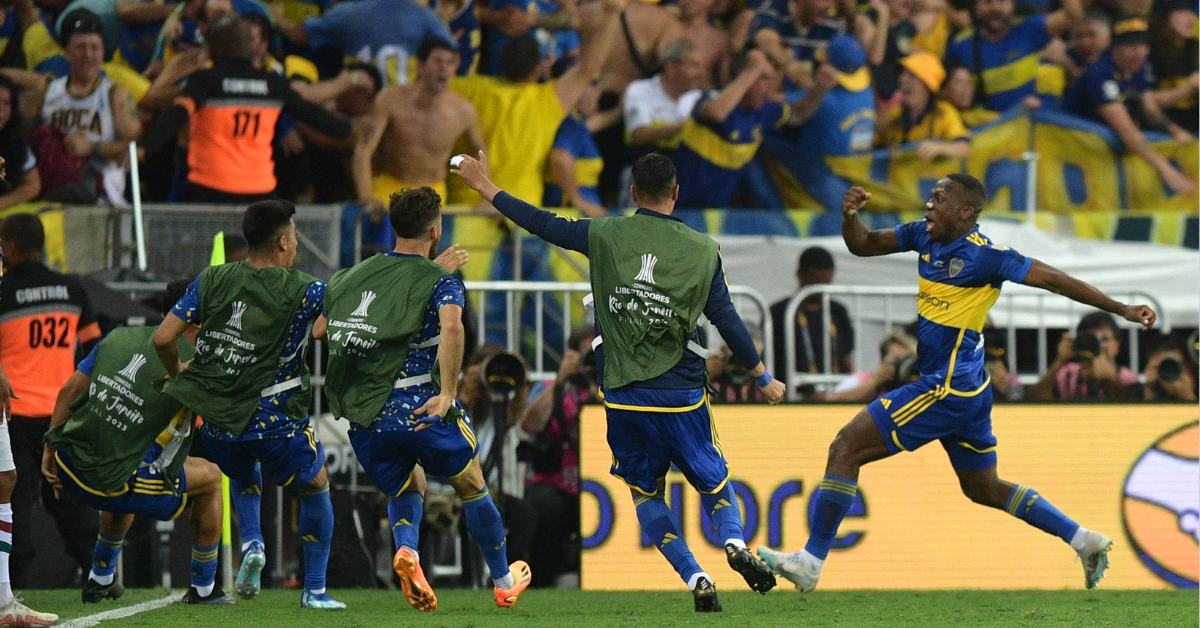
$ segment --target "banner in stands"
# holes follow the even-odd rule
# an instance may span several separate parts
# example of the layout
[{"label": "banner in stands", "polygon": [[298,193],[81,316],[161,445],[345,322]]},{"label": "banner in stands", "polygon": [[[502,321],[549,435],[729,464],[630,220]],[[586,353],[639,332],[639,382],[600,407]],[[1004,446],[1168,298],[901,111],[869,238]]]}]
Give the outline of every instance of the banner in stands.
[{"label": "banner in stands", "polygon": [[[1085,527],[1105,532],[1115,540],[1103,589],[1197,587],[1200,554],[1197,543],[1200,526],[1200,432],[1195,405],[999,405],[993,411],[1001,478],[1030,486]],[[820,584],[821,589],[1083,589],[1082,569],[1068,545],[1003,512],[974,504],[963,495],[942,447],[934,444],[863,468],[859,492],[825,565]],[[747,544],[794,551],[803,547],[809,532],[806,514],[823,472],[830,440],[859,409],[851,406],[717,406],[714,410],[723,449],[732,466],[732,480],[743,509]],[[685,585],[641,532],[628,487],[608,473],[611,462],[602,407],[588,407],[582,419],[582,586],[586,589],[683,589]],[[744,590],[742,578],[728,568],[720,541],[699,507],[699,497],[678,472],[667,475],[667,497],[691,549],[722,590]]]}]

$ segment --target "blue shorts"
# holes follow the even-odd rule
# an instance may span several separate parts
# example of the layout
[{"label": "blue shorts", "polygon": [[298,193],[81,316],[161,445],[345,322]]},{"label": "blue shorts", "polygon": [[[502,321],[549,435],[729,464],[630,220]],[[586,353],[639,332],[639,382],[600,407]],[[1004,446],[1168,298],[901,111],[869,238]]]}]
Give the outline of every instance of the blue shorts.
[{"label": "blue shorts", "polygon": [[381,491],[390,496],[397,496],[407,488],[414,466],[420,463],[426,474],[439,478],[448,478],[461,474],[476,457],[478,445],[469,421],[464,414],[457,422],[450,424],[439,421],[418,432],[407,429],[376,430],[353,427],[348,436],[358,460],[372,481]]},{"label": "blue shorts", "polygon": [[180,469],[178,477],[172,482],[159,472],[149,468],[139,468],[122,489],[114,493],[105,493],[89,486],[85,478],[73,468],[72,462],[63,448],[59,448],[56,452],[59,473],[58,477],[64,487],[79,496],[83,502],[98,510],[120,514],[144,515],[162,521],[172,520],[179,516],[188,504],[187,489],[184,469]]},{"label": "blue shorts", "polygon": [[890,453],[895,454],[901,451],[913,451],[934,440],[940,440],[948,455],[954,468],[966,470],[983,470],[996,465],[996,439],[992,433],[990,415],[994,393],[990,384],[974,395],[966,396],[953,393],[936,381],[922,379],[888,393],[870,404],[868,409]]},{"label": "blue shorts", "polygon": [[324,465],[325,457],[323,449],[310,424],[305,424],[303,428],[279,437],[237,441],[223,440],[212,435],[206,430],[200,430],[211,458],[225,475],[234,479],[244,479],[252,473],[259,462],[274,484],[284,487],[294,484],[298,487],[306,486],[315,479]]},{"label": "blue shorts", "polygon": [[606,404],[607,439],[614,458],[610,473],[621,479],[629,486],[646,495],[656,495],[658,481],[664,478],[673,463],[696,489],[703,493],[713,494],[723,488],[730,476],[730,469],[722,451],[706,393],[696,406],[678,408],[673,412],[654,411]]}]

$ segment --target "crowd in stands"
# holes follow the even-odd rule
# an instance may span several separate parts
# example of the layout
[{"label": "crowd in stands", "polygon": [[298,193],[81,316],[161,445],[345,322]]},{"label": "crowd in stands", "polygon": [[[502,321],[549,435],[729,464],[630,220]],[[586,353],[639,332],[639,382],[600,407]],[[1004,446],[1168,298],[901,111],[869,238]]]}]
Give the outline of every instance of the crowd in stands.
[{"label": "crowd in stands", "polygon": [[672,154],[681,174],[681,207],[784,207],[778,184],[788,172],[820,204],[840,196],[847,184],[833,175],[824,160],[897,145],[912,148],[921,160],[967,158],[973,131],[1013,111],[1058,110],[1108,126],[1124,146],[1150,164],[1174,192],[1193,193],[1197,184],[1151,147],[1146,132],[1166,133],[1180,143],[1194,140],[1197,129],[1197,7],[1181,0],[667,0],[657,3],[630,0],[316,0],[7,0],[0,15],[0,150],[14,188],[0,198],[3,207],[31,200],[122,205],[129,199],[127,142],[138,139],[144,201],[241,203],[269,195],[320,203],[351,202],[377,212],[390,193],[407,186],[431,185],[450,203],[477,205],[480,199],[446,177],[450,154],[487,149],[498,185],[538,205],[574,207],[590,217],[628,206],[628,164],[654,149]]}]

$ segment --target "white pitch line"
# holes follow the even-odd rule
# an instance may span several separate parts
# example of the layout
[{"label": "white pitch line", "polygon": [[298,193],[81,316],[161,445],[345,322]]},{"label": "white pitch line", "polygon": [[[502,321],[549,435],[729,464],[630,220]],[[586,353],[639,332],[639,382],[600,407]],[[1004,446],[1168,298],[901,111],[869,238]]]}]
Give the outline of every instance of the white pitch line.
[{"label": "white pitch line", "polygon": [[91,615],[62,622],[57,625],[63,628],[91,628],[106,620],[125,618],[142,612],[159,609],[179,601],[181,593],[173,591],[166,597]]}]

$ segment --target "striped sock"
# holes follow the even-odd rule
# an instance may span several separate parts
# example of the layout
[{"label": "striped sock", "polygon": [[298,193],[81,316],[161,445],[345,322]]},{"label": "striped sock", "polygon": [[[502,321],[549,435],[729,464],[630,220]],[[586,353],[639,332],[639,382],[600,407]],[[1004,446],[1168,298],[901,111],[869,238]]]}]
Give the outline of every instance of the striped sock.
[{"label": "striped sock", "polygon": [[[477,494],[463,498],[465,519],[468,528],[484,556],[493,580],[497,581],[511,576],[507,560],[505,531],[503,521],[486,487]],[[511,588],[511,583],[501,587],[499,582],[495,582],[498,588]]]},{"label": "striped sock", "polygon": [[10,503],[1,503],[0,508],[0,607],[7,607],[14,599],[11,587],[9,568],[9,561],[12,548],[12,529],[13,515]]},{"label": "striped sock", "polygon": [[1047,501],[1035,490],[1023,485],[1015,485],[1006,503],[1005,510],[1010,514],[1045,532],[1059,537],[1070,544],[1080,526]]},{"label": "striped sock", "polygon": [[124,542],[124,537],[111,537],[101,533],[97,537],[93,552],[93,561],[89,578],[101,585],[106,586],[112,583],[118,558]]},{"label": "striped sock", "polygon": [[326,574],[331,545],[334,522],[334,514],[329,493],[329,483],[318,489],[306,488],[301,494],[299,531],[301,535],[304,561],[305,587],[310,593],[319,594],[325,592]]},{"label": "striped sock", "polygon": [[196,589],[200,597],[208,597],[213,591],[215,587],[215,579],[218,563],[219,544],[215,544],[209,547],[202,547],[193,543],[191,562],[191,583]]},{"label": "striped sock", "polygon": [[823,561],[827,556],[841,522],[853,504],[857,490],[857,485],[855,481],[826,474],[820,483],[816,497],[816,505],[810,523],[810,536],[804,549],[817,558]]},{"label": "striped sock", "polygon": [[694,589],[698,581],[698,577],[704,574],[682,536],[672,513],[662,496],[643,496],[634,499],[636,515],[643,530],[684,581],[688,584],[689,589]]}]

